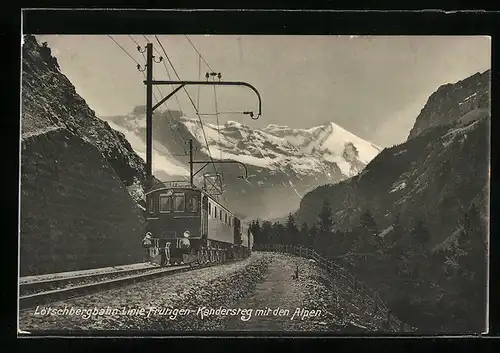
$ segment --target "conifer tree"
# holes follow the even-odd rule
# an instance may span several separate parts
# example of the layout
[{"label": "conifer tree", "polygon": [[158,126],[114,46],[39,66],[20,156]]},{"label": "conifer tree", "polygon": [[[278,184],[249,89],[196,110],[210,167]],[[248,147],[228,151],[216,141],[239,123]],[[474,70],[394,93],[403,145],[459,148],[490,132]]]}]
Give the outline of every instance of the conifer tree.
[{"label": "conifer tree", "polygon": [[360,219],[360,224],[363,229],[370,235],[376,235],[378,230],[377,227],[375,220],[373,216],[370,211],[366,210],[361,214]]},{"label": "conifer tree", "polygon": [[300,243],[302,246],[306,246],[306,247],[311,245],[310,240],[310,230],[308,225],[306,221],[304,221],[301,226],[300,229]]},{"label": "conifer tree", "polygon": [[297,245],[299,242],[299,232],[294,219],[293,215],[289,212],[287,219],[285,227],[286,231],[286,239],[285,239],[287,244]]},{"label": "conifer tree", "polygon": [[272,234],[272,223],[266,220],[262,222],[261,231],[261,236],[263,243],[272,244],[273,244],[273,240],[271,236]]},{"label": "conifer tree", "polygon": [[314,224],[310,227],[309,232],[309,242],[308,247],[311,248],[317,249],[318,245],[318,233],[319,233],[318,229],[317,224]]},{"label": "conifer tree", "polygon": [[427,227],[422,220],[418,220],[415,226],[412,230],[412,234],[415,240],[416,240],[421,244],[423,245],[427,243],[430,239],[430,235],[429,231]]},{"label": "conifer tree", "polygon": [[333,222],[331,209],[328,201],[324,200],[321,211],[320,212],[318,216],[318,231],[322,233],[327,233],[331,231],[332,230]]}]

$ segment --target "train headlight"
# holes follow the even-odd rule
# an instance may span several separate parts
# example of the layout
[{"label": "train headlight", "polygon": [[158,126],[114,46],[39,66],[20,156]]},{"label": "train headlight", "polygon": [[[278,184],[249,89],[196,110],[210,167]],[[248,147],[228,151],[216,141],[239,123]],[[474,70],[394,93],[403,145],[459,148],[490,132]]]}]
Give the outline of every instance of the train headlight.
[{"label": "train headlight", "polygon": [[152,237],[152,233],[148,231],[146,234],[146,236],[151,237]]},{"label": "train headlight", "polygon": [[190,233],[189,230],[185,230],[187,231],[184,231],[183,235],[185,238],[189,238],[190,237]]}]

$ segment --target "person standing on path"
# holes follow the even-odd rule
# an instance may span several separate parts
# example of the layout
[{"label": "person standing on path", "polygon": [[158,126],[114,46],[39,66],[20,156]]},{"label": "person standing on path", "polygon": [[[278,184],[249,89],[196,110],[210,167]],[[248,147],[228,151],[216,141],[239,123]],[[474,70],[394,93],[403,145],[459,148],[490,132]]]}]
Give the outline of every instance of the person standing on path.
[{"label": "person standing on path", "polygon": [[152,244],[151,233],[148,232],[142,241],[143,248],[145,249],[145,258],[144,262],[148,262],[151,263],[152,261],[151,250]]}]

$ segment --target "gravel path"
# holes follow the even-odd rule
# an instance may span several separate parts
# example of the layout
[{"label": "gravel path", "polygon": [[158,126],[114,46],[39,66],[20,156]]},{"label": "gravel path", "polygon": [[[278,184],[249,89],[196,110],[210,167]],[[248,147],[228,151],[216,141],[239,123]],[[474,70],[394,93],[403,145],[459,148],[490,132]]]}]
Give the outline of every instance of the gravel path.
[{"label": "gravel path", "polygon": [[[341,283],[335,283],[325,271],[319,268],[313,261],[298,257],[269,253],[263,253],[268,262],[266,276],[258,283],[250,294],[236,302],[231,308],[252,310],[251,315],[229,316],[217,323],[211,322],[206,325],[206,329],[229,331],[303,332],[328,332],[340,334],[365,332],[375,330],[378,325],[373,323],[372,315],[352,305],[352,297],[343,290]],[[294,278],[297,264],[299,268],[299,278]]]}]

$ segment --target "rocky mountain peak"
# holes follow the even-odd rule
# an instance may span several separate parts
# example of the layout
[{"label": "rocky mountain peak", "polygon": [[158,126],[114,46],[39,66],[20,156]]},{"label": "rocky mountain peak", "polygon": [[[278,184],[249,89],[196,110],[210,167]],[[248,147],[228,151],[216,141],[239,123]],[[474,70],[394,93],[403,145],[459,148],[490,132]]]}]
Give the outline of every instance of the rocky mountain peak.
[{"label": "rocky mountain peak", "polygon": [[489,115],[490,103],[489,91],[490,89],[491,69],[481,73],[477,73],[458,82],[445,84],[439,87],[430,97],[418,116],[414,125],[410,132],[408,139],[413,138],[425,132],[434,127],[447,125],[459,120],[465,122]]}]

